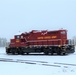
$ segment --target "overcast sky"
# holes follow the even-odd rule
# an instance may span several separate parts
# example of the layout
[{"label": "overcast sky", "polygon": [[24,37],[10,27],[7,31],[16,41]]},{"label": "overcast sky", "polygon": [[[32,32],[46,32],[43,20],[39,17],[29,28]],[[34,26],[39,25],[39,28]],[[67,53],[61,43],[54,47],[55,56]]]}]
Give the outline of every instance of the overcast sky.
[{"label": "overcast sky", "polygon": [[22,32],[34,30],[52,30],[59,29],[63,28],[68,30],[68,38],[73,38],[71,37],[76,36],[76,0],[0,0],[0,37],[6,37],[8,39],[12,38],[15,35],[13,34],[17,34],[20,30]]}]

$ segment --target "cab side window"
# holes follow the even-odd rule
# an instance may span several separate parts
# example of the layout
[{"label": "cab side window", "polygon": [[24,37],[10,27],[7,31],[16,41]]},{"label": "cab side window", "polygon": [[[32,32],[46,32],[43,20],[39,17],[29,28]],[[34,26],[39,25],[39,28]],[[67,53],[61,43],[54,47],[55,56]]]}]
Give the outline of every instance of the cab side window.
[{"label": "cab side window", "polygon": [[16,39],[19,39],[21,37],[18,35],[17,34]]}]

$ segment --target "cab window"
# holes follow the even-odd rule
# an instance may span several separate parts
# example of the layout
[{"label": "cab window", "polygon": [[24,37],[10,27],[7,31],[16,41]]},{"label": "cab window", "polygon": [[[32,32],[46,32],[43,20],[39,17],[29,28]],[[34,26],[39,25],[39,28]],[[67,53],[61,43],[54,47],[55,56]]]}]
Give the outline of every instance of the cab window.
[{"label": "cab window", "polygon": [[64,31],[62,31],[61,34],[66,34],[66,32]]},{"label": "cab window", "polygon": [[21,37],[18,35],[17,34],[16,39],[19,39]]},{"label": "cab window", "polygon": [[23,36],[21,36],[21,39],[23,39]]}]

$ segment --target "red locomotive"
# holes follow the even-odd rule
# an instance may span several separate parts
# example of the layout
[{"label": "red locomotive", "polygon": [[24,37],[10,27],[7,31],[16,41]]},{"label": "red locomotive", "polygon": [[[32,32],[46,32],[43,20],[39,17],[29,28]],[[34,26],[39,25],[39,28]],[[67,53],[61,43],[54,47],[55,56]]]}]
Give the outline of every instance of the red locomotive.
[{"label": "red locomotive", "polygon": [[47,55],[50,54],[52,55],[56,53],[56,54],[61,55],[61,54],[65,55],[67,53],[73,53],[75,50],[74,45],[69,43],[69,40],[67,38],[67,30],[64,30],[63,29],[59,30],[49,31],[45,30],[41,31],[33,30],[32,31],[27,33],[28,32],[23,33],[19,35],[15,35],[14,37],[15,38],[10,40],[10,44],[9,47],[6,47],[6,53],[9,54],[9,53],[16,54],[24,54],[34,53],[38,52],[36,53],[41,53],[41,52]]}]

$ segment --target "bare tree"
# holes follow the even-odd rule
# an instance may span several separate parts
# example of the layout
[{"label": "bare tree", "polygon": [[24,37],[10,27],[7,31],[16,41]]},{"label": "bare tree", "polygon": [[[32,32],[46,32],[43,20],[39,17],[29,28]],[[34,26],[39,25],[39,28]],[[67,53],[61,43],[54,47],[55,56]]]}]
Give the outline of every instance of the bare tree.
[{"label": "bare tree", "polygon": [[9,44],[8,43],[6,38],[0,38],[0,47],[5,47]]},{"label": "bare tree", "polygon": [[74,36],[73,39],[74,45],[76,45],[76,36]]}]

